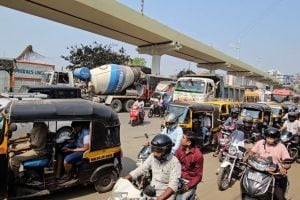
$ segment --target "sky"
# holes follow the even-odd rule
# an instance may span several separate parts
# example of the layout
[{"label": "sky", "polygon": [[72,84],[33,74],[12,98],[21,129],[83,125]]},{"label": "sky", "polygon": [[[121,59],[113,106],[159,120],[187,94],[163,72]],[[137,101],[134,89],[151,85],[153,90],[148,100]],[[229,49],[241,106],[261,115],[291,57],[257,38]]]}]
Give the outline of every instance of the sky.
[{"label": "sky", "polygon": [[[230,56],[237,58],[246,63],[265,71],[272,69],[277,69],[284,74],[294,74],[300,72],[300,68],[297,62],[300,55],[300,14],[299,10],[300,6],[300,1],[296,0],[232,0],[228,1],[222,0],[191,0],[187,1],[179,0],[144,0],[144,15],[156,20],[165,25],[190,37],[221,51]],[[60,55],[68,55],[67,47],[83,44],[93,44],[94,40],[99,43],[111,45],[117,49],[123,46],[131,57],[141,57],[145,58],[147,62],[146,66],[151,66],[151,56],[138,54],[135,46],[55,22],[41,18],[0,6],[0,57],[13,58],[19,55],[24,48],[29,44],[33,45],[33,50],[46,57],[54,63],[60,68],[69,64],[62,59]],[[202,71],[196,68],[195,63],[190,62],[164,55],[161,60],[161,74],[166,75],[171,75],[180,71],[180,70],[190,68],[197,72]],[[141,0],[119,0],[119,2],[139,12],[141,9]]]}]

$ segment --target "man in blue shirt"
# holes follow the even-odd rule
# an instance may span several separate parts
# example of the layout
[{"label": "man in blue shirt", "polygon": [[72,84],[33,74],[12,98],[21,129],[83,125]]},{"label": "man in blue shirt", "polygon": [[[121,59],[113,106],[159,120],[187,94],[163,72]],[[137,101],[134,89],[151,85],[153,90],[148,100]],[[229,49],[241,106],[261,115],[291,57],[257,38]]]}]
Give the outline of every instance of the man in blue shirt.
[{"label": "man in blue shirt", "polygon": [[73,149],[69,148],[63,148],[64,153],[69,153],[64,159],[64,164],[65,174],[62,179],[63,181],[67,181],[71,179],[70,170],[71,172],[72,165],[77,163],[82,160],[83,153],[89,149],[90,147],[90,141],[89,126],[89,122],[72,122],[72,127],[74,128],[74,132],[78,134],[79,134],[76,143],[76,148]]}]

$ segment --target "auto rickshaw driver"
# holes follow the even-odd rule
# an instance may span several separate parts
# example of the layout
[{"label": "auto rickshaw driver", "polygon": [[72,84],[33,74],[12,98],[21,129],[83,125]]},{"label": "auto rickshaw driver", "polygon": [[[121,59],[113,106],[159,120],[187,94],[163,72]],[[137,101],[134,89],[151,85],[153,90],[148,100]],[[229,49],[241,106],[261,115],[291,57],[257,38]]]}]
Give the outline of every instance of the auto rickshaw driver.
[{"label": "auto rickshaw driver", "polygon": [[73,127],[76,134],[78,134],[77,140],[72,147],[69,145],[62,148],[63,154],[67,154],[64,159],[64,164],[63,162],[64,167],[65,175],[61,178],[60,183],[63,183],[68,181],[72,179],[71,172],[72,166],[81,161],[83,157],[83,153],[90,148],[90,140],[89,127],[90,123],[88,122],[74,121],[76,122],[72,122],[71,126]]}]

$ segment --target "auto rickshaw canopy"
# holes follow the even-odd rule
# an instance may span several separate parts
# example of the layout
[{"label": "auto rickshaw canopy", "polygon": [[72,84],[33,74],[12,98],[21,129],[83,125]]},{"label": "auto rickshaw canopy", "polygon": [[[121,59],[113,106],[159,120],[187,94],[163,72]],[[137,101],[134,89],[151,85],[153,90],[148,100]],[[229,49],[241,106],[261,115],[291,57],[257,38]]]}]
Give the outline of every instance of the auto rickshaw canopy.
[{"label": "auto rickshaw canopy", "polygon": [[44,121],[59,121],[94,120],[100,120],[105,123],[112,126],[120,124],[118,116],[112,109],[102,104],[82,99],[46,99],[42,100],[27,100],[13,101],[8,109],[9,113],[9,122],[21,122]]}]

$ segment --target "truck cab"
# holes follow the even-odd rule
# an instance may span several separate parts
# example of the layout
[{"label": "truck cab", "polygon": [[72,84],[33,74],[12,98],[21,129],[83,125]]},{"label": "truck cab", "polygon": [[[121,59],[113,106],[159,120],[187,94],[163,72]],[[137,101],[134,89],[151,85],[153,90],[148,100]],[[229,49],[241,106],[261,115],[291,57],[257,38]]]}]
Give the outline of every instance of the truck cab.
[{"label": "truck cab", "polygon": [[184,101],[203,102],[208,101],[216,96],[216,92],[217,82],[210,78],[193,76],[189,76],[187,77],[182,77],[178,79],[175,88],[173,96],[173,100],[176,101]]},{"label": "truck cab", "polygon": [[59,85],[74,86],[74,81],[72,71],[65,72],[49,71],[45,71],[42,78],[42,84],[47,85]]}]

